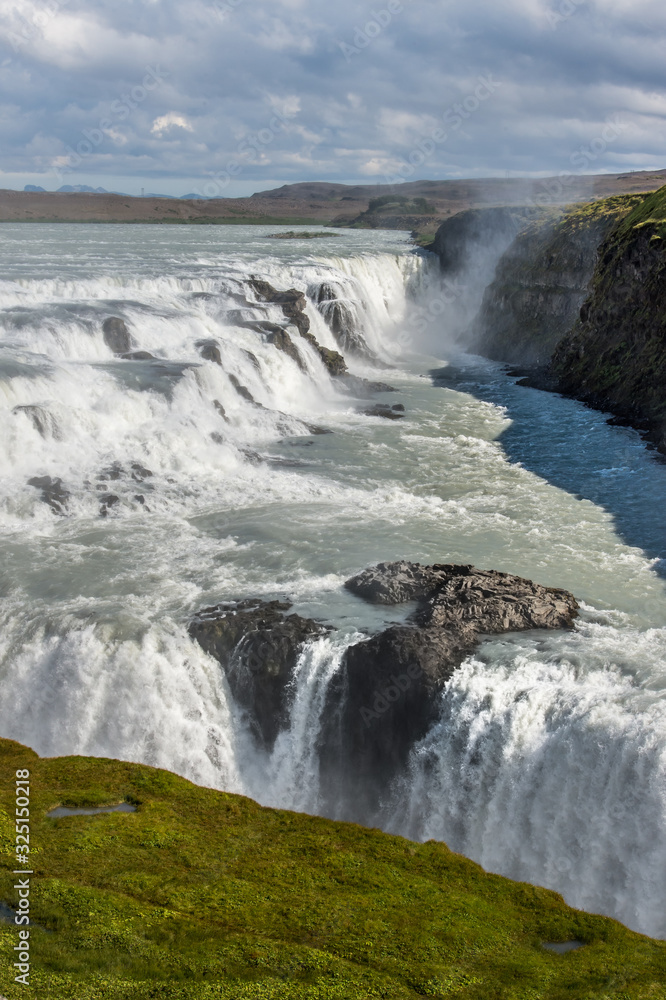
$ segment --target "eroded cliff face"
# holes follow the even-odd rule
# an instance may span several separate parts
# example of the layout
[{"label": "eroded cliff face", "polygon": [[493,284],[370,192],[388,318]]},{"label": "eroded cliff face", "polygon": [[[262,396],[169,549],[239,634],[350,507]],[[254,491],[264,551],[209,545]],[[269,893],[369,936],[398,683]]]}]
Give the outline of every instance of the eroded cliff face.
[{"label": "eroded cliff face", "polygon": [[492,280],[498,262],[517,235],[531,221],[543,217],[543,211],[534,205],[472,209],[458,213],[441,224],[429,249],[439,257],[447,306],[444,312],[438,314],[445,339],[451,344],[455,343],[468,347],[469,331],[480,308],[484,290]]},{"label": "eroded cliff face", "polygon": [[601,248],[589,296],[582,306],[579,317],[553,353],[552,368],[560,389],[597,407],[611,411],[647,432],[661,450],[666,451],[666,191],[666,187],[642,199],[628,217],[608,235]]},{"label": "eroded cliff face", "polygon": [[608,234],[642,198],[633,196],[618,196],[582,206],[564,213],[552,212],[523,229],[500,259],[494,278],[485,291],[480,309],[469,333],[469,348],[495,360],[528,365],[546,364],[558,344],[571,328],[588,293],[596,265],[598,247]]}]

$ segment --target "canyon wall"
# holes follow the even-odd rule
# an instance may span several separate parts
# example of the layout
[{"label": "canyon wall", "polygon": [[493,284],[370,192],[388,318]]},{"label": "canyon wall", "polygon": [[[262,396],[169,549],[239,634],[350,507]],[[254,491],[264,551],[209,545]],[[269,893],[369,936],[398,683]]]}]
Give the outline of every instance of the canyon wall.
[{"label": "canyon wall", "polygon": [[[466,348],[495,360],[542,369],[535,384],[544,385],[608,411],[647,434],[660,450],[666,450],[666,257],[664,238],[666,231],[666,187],[647,195],[621,195],[578,206],[562,214],[551,212],[523,226],[499,259],[493,277],[484,292],[481,307],[465,333]],[[449,222],[441,227],[434,245],[446,273],[454,262],[472,254],[485,240],[490,246],[497,237],[496,209],[478,213],[477,232],[466,238],[463,224],[468,213],[460,214],[457,231]]]}]

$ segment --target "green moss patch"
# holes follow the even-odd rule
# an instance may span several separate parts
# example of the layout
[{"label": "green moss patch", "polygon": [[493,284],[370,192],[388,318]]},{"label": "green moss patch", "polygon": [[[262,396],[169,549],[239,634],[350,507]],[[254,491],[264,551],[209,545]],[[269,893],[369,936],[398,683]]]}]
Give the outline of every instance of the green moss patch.
[{"label": "green moss patch", "polygon": [[[0,923],[0,992],[10,1000],[30,995],[38,1000],[143,1000],[148,998],[365,1000],[369,998],[459,997],[480,1000],[535,1000],[541,998],[656,1000],[666,997],[666,945],[631,932],[615,921],[573,910],[555,893],[492,875],[437,842],[418,844],[355,825],[263,808],[245,798],[198,787],[168,772],[123,762],[78,757],[43,759],[16,743],[0,741],[0,900],[14,906],[14,775],[19,767],[31,770],[32,970],[30,990],[14,983],[9,963],[18,932],[7,922]],[[46,813],[56,805],[82,806],[119,803],[134,802],[138,811],[49,819]],[[583,941],[581,949],[560,955],[545,950],[542,942]]]}]

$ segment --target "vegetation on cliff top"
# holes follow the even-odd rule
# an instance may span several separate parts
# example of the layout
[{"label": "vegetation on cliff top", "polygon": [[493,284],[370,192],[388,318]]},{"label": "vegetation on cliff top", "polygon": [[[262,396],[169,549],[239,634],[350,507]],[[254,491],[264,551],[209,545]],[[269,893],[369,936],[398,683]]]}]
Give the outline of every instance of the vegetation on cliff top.
[{"label": "vegetation on cliff top", "polygon": [[651,194],[638,197],[634,195],[632,199],[636,204],[634,210],[627,216],[619,227],[616,234],[619,239],[644,226],[651,226],[654,230],[654,235],[660,238],[666,237],[666,185]]},{"label": "vegetation on cliff top", "polygon": [[[168,772],[116,761],[81,757],[44,759],[15,743],[0,740],[0,900],[15,906],[14,779],[17,768],[31,771],[32,961],[30,995],[39,1000],[141,1000],[145,998],[247,1000],[462,997],[478,1000],[574,999],[656,1000],[666,997],[666,944],[632,933],[616,922],[570,909],[557,894],[492,875],[438,843],[417,844],[353,825],[260,807],[250,800],[196,786]],[[27,993],[14,983],[10,964],[17,929],[0,921],[0,991],[11,1000]],[[122,801],[136,803],[137,812],[48,818],[51,807],[111,804]],[[576,940],[586,946],[562,956],[543,949],[542,942]]]}]

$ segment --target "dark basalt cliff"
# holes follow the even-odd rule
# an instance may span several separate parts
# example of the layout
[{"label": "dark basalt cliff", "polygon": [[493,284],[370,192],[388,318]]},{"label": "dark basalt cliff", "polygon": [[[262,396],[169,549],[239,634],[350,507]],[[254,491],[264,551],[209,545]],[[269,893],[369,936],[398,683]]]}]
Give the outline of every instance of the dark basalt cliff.
[{"label": "dark basalt cliff", "polygon": [[[480,308],[466,330],[465,347],[494,360],[525,366],[531,371],[524,384],[554,390],[581,400],[641,430],[663,453],[666,449],[666,186],[648,195],[620,195],[569,209],[563,214],[549,214],[524,226],[500,257],[492,279],[486,288]],[[435,242],[445,273],[459,266],[456,262],[473,259],[485,239],[489,246],[496,237],[500,217],[489,211],[463,214],[441,226]]]},{"label": "dark basalt cliff", "polygon": [[561,390],[582,399],[599,408],[609,410],[647,432],[661,450],[666,451],[666,187],[642,200],[627,218],[610,234],[602,245],[590,295],[581,308],[579,317],[554,352],[552,368]]},{"label": "dark basalt cliff", "polygon": [[552,212],[523,229],[500,259],[494,278],[485,291],[481,307],[470,333],[470,346],[479,353],[495,360],[531,365],[547,363],[559,342],[570,330],[587,295],[594,272],[599,244],[641,199],[636,197],[620,196],[580,207],[562,214]]},{"label": "dark basalt cliff", "polygon": [[460,212],[446,220],[439,226],[430,249],[439,256],[442,271],[448,275],[455,276],[469,269],[478,257],[485,256],[492,247],[500,253],[511,244],[517,234],[532,220],[542,217],[543,211],[537,208],[515,206],[472,209]]}]

